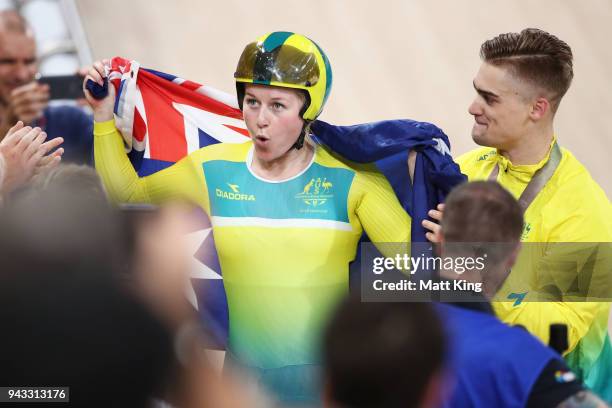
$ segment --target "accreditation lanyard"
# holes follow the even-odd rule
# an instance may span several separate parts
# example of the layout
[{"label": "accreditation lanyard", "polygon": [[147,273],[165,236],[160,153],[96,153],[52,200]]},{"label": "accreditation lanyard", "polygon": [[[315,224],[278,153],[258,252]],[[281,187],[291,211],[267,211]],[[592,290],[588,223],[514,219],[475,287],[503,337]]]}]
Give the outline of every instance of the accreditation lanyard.
[{"label": "accreditation lanyard", "polygon": [[[553,145],[549,159],[541,169],[537,170],[518,200],[520,206],[524,213],[535,198],[552,176],[559,165],[561,161],[562,155],[560,148],[556,141]],[[491,181],[496,181],[499,171],[499,164],[497,164],[492,171],[488,178]]]}]

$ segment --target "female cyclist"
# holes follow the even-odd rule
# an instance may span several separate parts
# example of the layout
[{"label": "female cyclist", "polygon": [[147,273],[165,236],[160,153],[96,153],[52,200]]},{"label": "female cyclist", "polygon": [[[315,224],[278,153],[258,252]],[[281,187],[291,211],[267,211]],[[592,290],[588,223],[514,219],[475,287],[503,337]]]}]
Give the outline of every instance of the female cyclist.
[{"label": "female cyclist", "polygon": [[[124,202],[160,202],[177,198],[189,199],[203,208],[210,216],[229,306],[229,340],[226,360],[247,368],[280,399],[286,401],[318,401],[317,346],[320,332],[331,309],[348,290],[348,266],[355,256],[359,239],[364,230],[374,243],[409,242],[411,222],[384,176],[374,166],[351,163],[313,141],[309,134],[309,125],[321,112],[331,89],[332,75],[330,64],[322,50],[311,40],[301,35],[287,32],[273,32],[246,46],[240,57],[235,74],[238,101],[252,141],[241,144],[216,144],[199,149],[167,169],[140,179],[129,161],[113,119],[114,89],[109,85],[109,96],[97,101],[86,91],[87,99],[94,111],[95,157],[96,166],[112,198]],[[86,78],[102,84],[105,74],[103,60],[94,64]]]}]

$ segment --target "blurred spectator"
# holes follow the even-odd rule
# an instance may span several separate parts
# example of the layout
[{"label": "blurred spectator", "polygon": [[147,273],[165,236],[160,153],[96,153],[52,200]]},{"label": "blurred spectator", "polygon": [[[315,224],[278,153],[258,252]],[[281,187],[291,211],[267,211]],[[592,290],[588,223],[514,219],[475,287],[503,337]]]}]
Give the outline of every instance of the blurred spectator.
[{"label": "blurred spectator", "polygon": [[[131,280],[145,300],[177,331],[186,321],[195,324],[197,317],[193,308],[185,296],[186,290],[190,283],[189,277],[192,255],[187,252],[187,237],[189,208],[178,204],[172,204],[159,208],[149,205],[133,205],[122,207],[123,223],[127,227],[123,246],[127,248],[131,245],[129,256],[130,265],[129,272]],[[131,238],[132,244],[126,241]]]},{"label": "blurred spectator", "polygon": [[65,155],[64,161],[87,164],[92,162],[92,147],[93,141],[92,118],[81,109],[73,106],[49,106],[49,86],[34,81],[38,66],[35,39],[32,31],[23,17],[13,10],[0,11],[0,135],[6,134],[8,129],[19,120],[23,121],[26,125],[39,126],[52,138],[61,136],[64,140]]},{"label": "blurred spectator", "polygon": [[173,359],[172,338],[170,333],[146,307],[118,283],[112,271],[122,259],[116,247],[119,228],[109,206],[91,197],[68,193],[63,187],[19,196],[0,211],[0,258],[3,264],[0,279],[0,323],[3,329],[1,352],[0,384],[17,386],[69,386],[72,406],[116,406],[145,407],[151,397],[162,393]]},{"label": "blurred spectator", "polygon": [[[38,177],[33,180],[33,187],[40,190],[49,190],[60,189],[67,194],[75,193],[81,195],[87,195],[93,200],[97,200],[101,202],[107,201],[106,193],[101,180],[95,170],[91,167],[83,165],[71,164],[61,164],[43,173]],[[69,200],[68,196],[65,200]]]},{"label": "blurred spectator", "polygon": [[124,229],[122,246],[128,250],[128,266],[127,277],[128,281],[138,294],[175,334],[175,352],[182,369],[181,373],[176,376],[175,387],[168,399],[178,406],[188,408],[237,408],[244,407],[255,408],[272,406],[260,391],[249,387],[227,373],[222,377],[214,371],[205,353],[205,331],[198,320],[198,316],[185,295],[187,287],[191,285],[189,276],[192,254],[187,252],[186,237],[190,217],[193,213],[192,208],[181,204],[172,204],[162,207],[143,204],[134,204],[121,207]]},{"label": "blurred spectator", "polygon": [[[174,406],[188,408],[237,408],[269,406],[261,396],[247,394],[235,380],[220,377],[211,367],[205,355],[203,333],[184,294],[189,281],[188,270],[190,255],[182,247],[187,220],[183,206],[174,206],[124,211],[121,218],[107,200],[98,175],[91,167],[70,164],[59,166],[38,178],[27,188],[14,195],[0,211],[0,256],[2,268],[0,275],[0,324],[4,328],[0,343],[0,384],[19,386],[70,386],[70,406],[105,407],[109,406],[126,407],[167,406],[162,401],[168,401]],[[134,246],[125,248],[122,236],[128,230],[134,239]],[[125,273],[126,262],[131,269]],[[131,227],[123,225],[129,219]]]},{"label": "blurred spectator", "polygon": [[325,368],[325,406],[349,408],[374,407],[386,408],[437,407],[441,399],[443,365],[446,353],[446,345],[440,320],[431,304],[419,303],[361,303],[359,298],[349,298],[340,307],[332,319],[324,338],[323,353]]},{"label": "blurred spectator", "polygon": [[[440,237],[442,257],[475,257],[483,248],[473,249],[474,243],[494,243],[484,247],[488,257],[483,271],[471,270],[450,275],[450,271],[444,271],[447,278],[483,283],[484,292],[471,292],[471,301],[438,305],[449,335],[454,373],[457,381],[454,391],[444,406],[453,407],[580,407],[585,406],[602,407],[607,406],[584,387],[558,354],[521,328],[507,326],[496,317],[488,300],[501,287],[516,259],[523,225],[522,209],[509,192],[495,182],[483,181],[463,184],[452,191],[447,198],[441,225]],[[460,300],[463,294],[457,293]]]}]

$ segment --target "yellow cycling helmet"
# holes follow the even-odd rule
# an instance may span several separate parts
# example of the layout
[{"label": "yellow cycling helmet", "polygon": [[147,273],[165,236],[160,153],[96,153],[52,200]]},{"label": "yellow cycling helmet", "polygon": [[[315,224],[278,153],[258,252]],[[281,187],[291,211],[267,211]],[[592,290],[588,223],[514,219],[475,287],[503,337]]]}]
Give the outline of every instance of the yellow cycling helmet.
[{"label": "yellow cycling helmet", "polygon": [[245,85],[250,83],[291,88],[304,90],[307,96],[306,104],[300,113],[303,119],[307,121],[315,120],[321,112],[330,92],[332,83],[332,73],[330,64],[325,54],[317,44],[303,35],[287,32],[274,32],[261,37],[255,42],[248,44],[241,54],[235,74],[238,102],[242,111]]}]

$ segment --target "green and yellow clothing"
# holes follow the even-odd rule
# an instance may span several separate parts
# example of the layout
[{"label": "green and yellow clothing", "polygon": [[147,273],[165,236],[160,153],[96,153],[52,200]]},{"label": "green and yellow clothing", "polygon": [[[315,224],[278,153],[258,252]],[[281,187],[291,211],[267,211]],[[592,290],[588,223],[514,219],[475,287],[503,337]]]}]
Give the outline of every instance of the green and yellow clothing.
[{"label": "green and yellow clothing", "polygon": [[[612,242],[612,214],[609,200],[581,163],[566,149],[562,148],[562,157],[558,168],[529,206],[524,214],[525,223],[521,240],[525,242],[551,243],[564,242],[583,243]],[[564,323],[568,326],[569,350],[565,357],[572,370],[579,374],[588,386],[608,400],[612,400],[612,353],[607,327],[609,304],[602,302],[527,302],[518,305],[508,302],[495,302],[495,309],[500,318],[507,323],[522,325],[547,344],[549,339],[549,326],[553,323]],[[518,199],[537,170],[543,167],[550,157],[550,153],[539,163],[532,165],[514,165],[495,149],[485,147],[474,150],[456,159],[462,171],[471,180],[486,180],[496,166],[500,166],[497,181]],[[558,286],[565,290],[576,277],[572,276],[552,276]],[[522,288],[525,292],[541,290],[548,282],[529,281],[530,287]]]},{"label": "green and yellow clothing", "polygon": [[348,265],[355,257],[358,240],[365,230],[373,242],[409,242],[412,221],[400,204],[386,178],[372,166],[353,164],[317,145],[312,162],[299,174],[284,181],[268,181],[255,174],[251,168],[253,146],[250,141],[243,144],[216,144],[199,149],[168,168],[147,177],[139,178],[127,158],[122,139],[112,121],[94,124],[95,163],[110,196],[117,201],[160,203],[169,199],[182,198],[197,203],[210,216],[229,306],[229,339],[228,350],[235,359],[248,366],[266,371],[280,368],[318,364],[317,345],[321,330],[331,310],[339,299],[348,292]]}]

